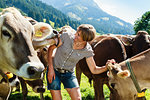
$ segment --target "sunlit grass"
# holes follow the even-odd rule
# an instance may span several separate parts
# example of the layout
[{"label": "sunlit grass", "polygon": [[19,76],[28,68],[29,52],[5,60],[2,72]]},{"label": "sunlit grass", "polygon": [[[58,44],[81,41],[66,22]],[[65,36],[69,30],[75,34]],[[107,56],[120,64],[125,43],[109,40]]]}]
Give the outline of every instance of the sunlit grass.
[{"label": "sunlit grass", "polygon": [[146,97],[146,100],[150,100],[150,89],[147,89],[145,93]]},{"label": "sunlit grass", "polygon": [[[94,100],[94,90],[92,86],[91,87],[89,81],[88,83],[88,78],[84,75],[82,74],[80,89],[82,97],[82,100]],[[40,100],[40,94],[33,92],[31,87],[28,86],[28,91],[29,89],[27,100]],[[23,97],[21,93],[19,92],[15,92],[10,96],[9,100],[20,100],[24,99],[21,97]],[[63,100],[71,100],[69,95],[65,89],[64,89],[63,85],[61,86],[62,90],[61,91]],[[107,86],[105,84],[103,88],[104,88],[104,90],[105,100],[109,100],[110,91],[109,90]],[[44,96],[45,100],[52,100],[51,95],[49,91],[49,90],[46,89],[46,93],[45,91]],[[145,94],[146,94],[146,96],[147,100],[150,100],[150,89],[148,89]],[[46,81],[46,80],[44,81],[45,87],[47,86]]]}]

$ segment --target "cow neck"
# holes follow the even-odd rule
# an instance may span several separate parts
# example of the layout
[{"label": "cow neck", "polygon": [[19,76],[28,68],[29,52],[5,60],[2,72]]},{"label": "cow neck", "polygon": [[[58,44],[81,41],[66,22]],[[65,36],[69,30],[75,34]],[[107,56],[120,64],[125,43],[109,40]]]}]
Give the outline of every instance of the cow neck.
[{"label": "cow neck", "polygon": [[[141,96],[144,97],[146,95],[143,93],[139,85],[137,80],[136,79],[135,75],[131,66],[129,59],[127,59],[126,62],[127,67],[130,72],[131,76],[131,78],[133,82],[138,93],[137,95],[139,98],[139,95],[144,94],[144,95]],[[143,98],[143,100],[144,100],[144,99]]]}]

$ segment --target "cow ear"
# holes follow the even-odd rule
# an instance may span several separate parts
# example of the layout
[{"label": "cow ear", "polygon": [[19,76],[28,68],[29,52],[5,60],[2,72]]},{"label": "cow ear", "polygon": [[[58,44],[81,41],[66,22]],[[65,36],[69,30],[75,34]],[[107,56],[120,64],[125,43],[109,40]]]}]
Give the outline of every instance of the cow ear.
[{"label": "cow ear", "polygon": [[52,28],[49,24],[42,22],[40,22],[38,23],[34,25],[33,24],[35,31],[35,35],[34,33],[33,39],[37,41],[41,41],[45,39],[45,38],[51,34],[52,34],[53,29]]},{"label": "cow ear", "polygon": [[120,71],[117,73],[118,77],[126,79],[124,78],[126,78],[130,76],[130,72],[127,70],[123,70],[125,71]]},{"label": "cow ear", "polygon": [[123,44],[127,46],[132,45],[131,43],[131,39],[127,38],[124,37],[124,39],[122,36],[121,40]]}]

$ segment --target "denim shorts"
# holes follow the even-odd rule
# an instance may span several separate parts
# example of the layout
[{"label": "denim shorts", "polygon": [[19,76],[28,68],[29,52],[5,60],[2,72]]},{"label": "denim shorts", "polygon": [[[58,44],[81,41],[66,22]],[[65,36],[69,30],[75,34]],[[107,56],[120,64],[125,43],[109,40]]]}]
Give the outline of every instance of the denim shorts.
[{"label": "denim shorts", "polygon": [[61,83],[63,83],[65,89],[66,88],[74,88],[79,87],[79,85],[76,77],[74,73],[74,72],[59,73],[59,72],[55,70],[55,80],[53,80],[51,84],[50,82],[49,84],[47,74],[46,72],[47,85],[47,89],[50,90],[61,90]]}]

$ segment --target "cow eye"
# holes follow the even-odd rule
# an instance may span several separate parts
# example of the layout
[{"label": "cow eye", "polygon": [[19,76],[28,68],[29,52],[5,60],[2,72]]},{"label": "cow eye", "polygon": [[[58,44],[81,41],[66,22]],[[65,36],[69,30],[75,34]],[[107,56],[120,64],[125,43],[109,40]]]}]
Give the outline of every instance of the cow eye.
[{"label": "cow eye", "polygon": [[45,48],[42,49],[45,51],[47,51],[47,49]]},{"label": "cow eye", "polygon": [[113,88],[114,89],[116,84],[115,83],[111,83],[111,88]]},{"label": "cow eye", "polygon": [[3,30],[2,33],[4,36],[11,38],[11,37],[10,33],[6,30]]}]

